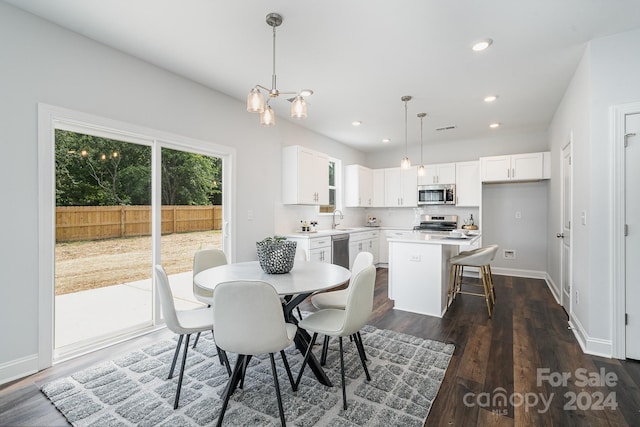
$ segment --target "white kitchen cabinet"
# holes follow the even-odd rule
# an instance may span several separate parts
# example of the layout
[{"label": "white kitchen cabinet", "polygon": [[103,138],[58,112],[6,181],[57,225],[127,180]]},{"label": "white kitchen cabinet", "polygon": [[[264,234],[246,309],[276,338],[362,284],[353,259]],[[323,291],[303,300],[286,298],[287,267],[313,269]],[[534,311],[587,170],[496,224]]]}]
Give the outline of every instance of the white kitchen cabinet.
[{"label": "white kitchen cabinet", "polygon": [[456,205],[465,207],[470,206],[479,206],[481,197],[480,165],[480,161],[469,161],[467,162],[460,162],[456,163],[456,178],[455,182],[456,186]]},{"label": "white kitchen cabinet", "polygon": [[330,235],[325,235],[323,236],[310,238],[305,236],[297,237],[289,237],[288,240],[292,240],[297,242],[297,246],[306,250],[309,255],[309,260],[330,263],[332,262],[332,241]]},{"label": "white kitchen cabinet", "polygon": [[323,153],[317,152],[301,146],[296,146],[283,147],[283,204],[316,205],[329,205],[329,156]]},{"label": "white kitchen cabinet", "polygon": [[373,171],[370,169],[363,166],[362,165],[346,165],[344,178],[345,186],[345,207],[373,207]]},{"label": "white kitchen cabinet", "polygon": [[389,260],[388,253],[389,245],[387,239],[393,237],[398,237],[412,232],[408,230],[385,230],[380,232],[379,237],[379,255],[378,262],[381,264],[388,264]]},{"label": "white kitchen cabinet", "polygon": [[373,169],[372,172],[372,207],[385,207],[385,169]]},{"label": "white kitchen cabinet", "polygon": [[531,153],[512,155],[486,157],[480,158],[482,182],[528,181],[546,179],[550,179],[550,152],[541,152],[537,153]]},{"label": "white kitchen cabinet", "polygon": [[358,253],[363,252],[370,252],[373,256],[373,265],[377,264],[379,261],[379,231],[377,230],[357,232],[350,233],[349,242],[349,268],[351,269]]},{"label": "white kitchen cabinet", "polygon": [[456,180],[456,163],[444,163],[438,164],[425,165],[425,176],[418,176],[418,185],[447,184],[455,184]]},{"label": "white kitchen cabinet", "polygon": [[390,207],[417,207],[417,169],[415,166],[408,169],[396,168],[390,168],[384,169],[385,173],[385,206]]}]

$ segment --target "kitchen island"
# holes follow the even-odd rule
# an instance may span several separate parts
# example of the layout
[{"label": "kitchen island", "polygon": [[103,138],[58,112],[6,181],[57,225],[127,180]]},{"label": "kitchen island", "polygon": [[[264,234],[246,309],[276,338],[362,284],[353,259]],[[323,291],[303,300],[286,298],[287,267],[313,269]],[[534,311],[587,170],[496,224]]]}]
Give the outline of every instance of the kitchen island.
[{"label": "kitchen island", "polygon": [[438,317],[442,317],[446,310],[449,275],[449,259],[459,253],[460,247],[472,246],[477,243],[480,238],[479,234],[472,235],[461,238],[452,238],[442,233],[427,233],[417,231],[389,238],[389,284],[388,291],[390,299],[395,300],[394,308],[400,310]]}]

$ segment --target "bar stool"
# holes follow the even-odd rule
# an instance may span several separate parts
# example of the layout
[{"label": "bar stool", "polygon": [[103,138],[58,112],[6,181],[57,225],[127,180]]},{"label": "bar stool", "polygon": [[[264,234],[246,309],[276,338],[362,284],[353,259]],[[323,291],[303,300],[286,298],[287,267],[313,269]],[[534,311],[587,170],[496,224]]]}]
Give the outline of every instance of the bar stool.
[{"label": "bar stool", "polygon": [[[495,292],[493,284],[490,262],[494,259],[498,249],[498,245],[492,245],[469,251],[462,252],[456,256],[450,258],[450,275],[449,288],[447,298],[447,308],[458,294],[463,294],[484,297],[486,302],[489,317],[491,317],[493,308],[495,304]],[[474,267],[478,267],[481,273],[482,285],[477,285],[483,287],[483,293],[475,293],[462,290],[462,280],[463,270],[465,266]]]}]

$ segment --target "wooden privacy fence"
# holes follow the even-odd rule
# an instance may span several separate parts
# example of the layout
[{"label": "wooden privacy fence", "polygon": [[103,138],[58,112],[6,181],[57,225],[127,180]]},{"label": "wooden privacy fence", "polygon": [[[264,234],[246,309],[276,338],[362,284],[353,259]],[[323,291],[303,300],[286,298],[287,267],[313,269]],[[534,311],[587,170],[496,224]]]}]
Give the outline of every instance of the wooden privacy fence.
[{"label": "wooden privacy fence", "polygon": [[[151,235],[151,206],[67,206],[56,208],[56,242],[87,240],[95,240],[111,238]],[[162,206],[162,234],[212,230],[222,230],[222,206]]]}]

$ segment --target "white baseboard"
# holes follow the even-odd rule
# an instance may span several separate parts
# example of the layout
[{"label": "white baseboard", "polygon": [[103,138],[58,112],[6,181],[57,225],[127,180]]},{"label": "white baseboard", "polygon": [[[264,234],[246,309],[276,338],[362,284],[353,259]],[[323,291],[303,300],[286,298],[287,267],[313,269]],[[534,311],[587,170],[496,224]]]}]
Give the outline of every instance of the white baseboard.
[{"label": "white baseboard", "polygon": [[613,353],[612,340],[607,340],[589,337],[578,318],[572,314],[569,323],[578,342],[582,350],[586,354],[609,358],[611,358]]},{"label": "white baseboard", "polygon": [[497,267],[491,267],[492,274],[497,275],[501,275],[518,277],[540,279],[545,279],[549,275],[543,271],[531,270],[517,269]]},{"label": "white baseboard", "polygon": [[38,354],[34,354],[0,364],[0,385],[36,373],[38,370]]},{"label": "white baseboard", "polygon": [[560,295],[558,292],[558,288],[548,273],[545,272],[545,278],[547,285],[553,296],[556,302],[560,305],[561,303]]}]

